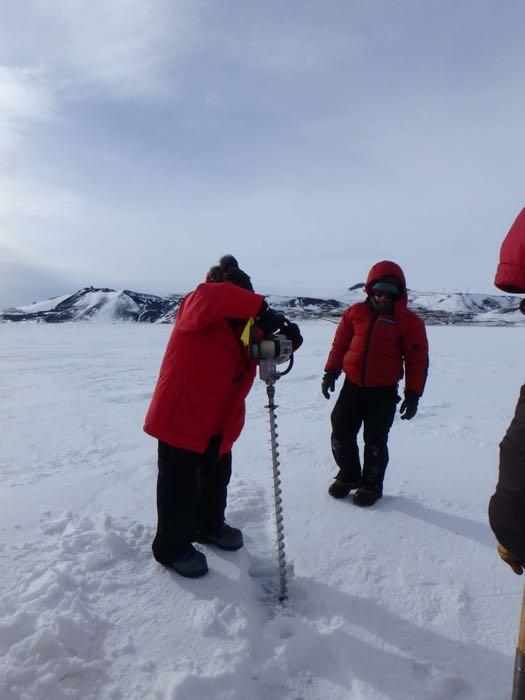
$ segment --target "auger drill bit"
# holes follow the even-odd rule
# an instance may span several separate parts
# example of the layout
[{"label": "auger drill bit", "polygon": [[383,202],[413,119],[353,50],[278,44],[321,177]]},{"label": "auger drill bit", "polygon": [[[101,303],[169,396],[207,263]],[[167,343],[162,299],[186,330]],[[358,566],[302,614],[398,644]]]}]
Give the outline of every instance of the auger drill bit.
[{"label": "auger drill bit", "polygon": [[267,393],[269,402],[267,406],[269,410],[270,430],[273,476],[275,514],[276,526],[277,547],[279,582],[279,593],[278,600],[282,603],[287,600],[286,561],[286,556],[284,540],[284,532],[281,483],[279,467],[278,436],[275,410],[277,407],[274,402],[275,392],[275,387],[273,383],[267,383]]}]

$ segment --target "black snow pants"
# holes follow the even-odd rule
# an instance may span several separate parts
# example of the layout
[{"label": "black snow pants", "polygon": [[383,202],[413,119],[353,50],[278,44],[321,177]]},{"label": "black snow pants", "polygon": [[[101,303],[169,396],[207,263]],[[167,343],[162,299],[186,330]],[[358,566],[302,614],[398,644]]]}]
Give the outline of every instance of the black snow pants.
[{"label": "black snow pants", "polygon": [[499,477],[495,493],[490,500],[489,509],[489,521],[498,541],[508,550],[525,562],[525,385],[522,385],[514,416],[504,438],[500,444]]},{"label": "black snow pants", "polygon": [[204,454],[177,448],[159,440],[158,447],[157,512],[158,518],[157,530],[152,546],[153,554],[156,560],[163,564],[170,564],[178,556],[185,551],[196,538],[199,532],[206,533],[214,531],[223,524],[227,497],[227,489],[231,476],[231,451],[219,457],[220,436],[213,436]]},{"label": "black snow pants", "polygon": [[[346,379],[331,415],[332,430],[331,443],[333,456],[339,468],[337,478],[347,483],[359,481],[362,477],[363,484],[382,493],[382,485],[389,458],[387,443],[389,431],[393,423],[397,404],[400,399],[397,392],[397,385],[392,387],[359,387]],[[364,456],[362,473],[357,437],[362,425],[363,426]]]}]

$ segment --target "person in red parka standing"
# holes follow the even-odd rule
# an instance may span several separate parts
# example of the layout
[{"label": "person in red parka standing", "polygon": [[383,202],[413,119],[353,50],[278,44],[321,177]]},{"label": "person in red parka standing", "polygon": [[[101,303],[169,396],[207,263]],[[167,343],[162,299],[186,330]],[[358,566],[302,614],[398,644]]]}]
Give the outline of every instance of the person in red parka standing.
[{"label": "person in red parka standing", "polygon": [[[522,574],[525,567],[525,384],[521,388],[514,416],[500,445],[499,460],[499,476],[495,492],[489,503],[489,521],[498,541],[497,549],[500,556],[517,574]],[[501,246],[500,259],[495,278],[495,286],[506,292],[525,294],[525,209],[523,209],[509,231]],[[521,312],[525,314],[525,298],[520,305]]]},{"label": "person in red parka standing", "polygon": [[246,335],[247,327],[253,322],[260,333],[269,334],[279,331],[289,337],[295,351],[302,342],[298,326],[268,307],[262,295],[254,293],[249,276],[240,269],[234,257],[227,254],[209,272],[205,281],[182,300],[162,362],[158,379],[145,420],[144,431],[158,440],[157,529],[152,548],[155,560],[184,576],[199,577],[208,571],[205,555],[194,548],[192,542],[208,543],[226,550],[236,550],[243,546],[242,531],[225,524],[227,488],[231,475],[231,450],[243,427],[245,412],[245,399],[254,381],[257,363],[250,355]]},{"label": "person in red parka standing", "polygon": [[[428,369],[428,346],[424,321],[407,308],[407,293],[404,273],[397,263],[382,261],[374,265],[369,272],[365,288],[367,299],[348,308],[341,318],[325,368],[322,384],[322,394],[328,399],[341,372],[345,375],[344,383],[331,415],[332,430],[331,441],[332,452],[339,471],[328,492],[335,498],[345,498],[354,488],[353,502],[360,506],[372,506],[382,495],[384,477],[389,458],[387,443],[398,401],[398,383],[405,373],[404,399],[400,409],[402,419],[410,420],[416,414],[419,400],[424,390]],[[364,455],[362,470],[357,439],[363,425]]]}]

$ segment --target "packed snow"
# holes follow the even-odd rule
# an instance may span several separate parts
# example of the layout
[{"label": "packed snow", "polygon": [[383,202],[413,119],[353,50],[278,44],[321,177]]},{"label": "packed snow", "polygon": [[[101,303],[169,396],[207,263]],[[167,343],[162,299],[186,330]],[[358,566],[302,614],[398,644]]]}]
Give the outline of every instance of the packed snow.
[{"label": "packed snow", "polygon": [[369,510],[331,499],[326,490],[336,471],[329,446],[331,402],[320,395],[320,379],[335,327],[333,323],[312,321],[301,324],[305,339],[291,374],[277,383],[277,396],[287,556],[295,571],[289,580],[290,601],[283,609],[271,595],[272,579],[252,577],[250,571],[276,566],[271,467],[265,387],[258,379],[249,398],[246,427],[234,450],[234,475],[230,489],[228,521],[244,530],[245,547],[238,552],[223,552],[204,546],[211,572],[200,580],[186,580],[158,566],[149,552],[155,524],[156,443],[140,430],[170,329],[167,325],[118,324],[0,325],[0,422],[2,429],[0,512],[1,601],[0,606],[0,697],[4,700],[74,699],[185,700],[507,700],[510,692],[523,582],[498,560],[485,511],[497,478],[498,444],[510,420],[525,372],[522,328],[430,327],[431,364],[428,385],[417,415],[411,422],[396,420],[389,440],[391,457],[383,499]]}]

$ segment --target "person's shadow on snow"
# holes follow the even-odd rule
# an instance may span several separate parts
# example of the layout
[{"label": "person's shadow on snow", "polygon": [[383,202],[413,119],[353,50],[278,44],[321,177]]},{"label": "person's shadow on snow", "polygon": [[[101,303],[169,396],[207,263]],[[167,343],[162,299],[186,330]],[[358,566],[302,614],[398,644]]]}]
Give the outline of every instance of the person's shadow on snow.
[{"label": "person's shadow on snow", "polygon": [[[233,580],[211,567],[209,575],[197,580],[185,579],[170,571],[168,575],[174,580],[173,593],[176,597],[182,588],[198,601],[213,601],[218,599],[227,606],[240,606],[249,621],[248,629],[257,629],[257,650],[252,650],[255,658],[260,656],[262,645],[266,648],[265,672],[261,678],[261,693],[264,688],[264,677],[274,679],[287,692],[302,685],[305,677],[324,679],[359,697],[363,691],[362,683],[369,685],[386,698],[398,700],[504,700],[510,695],[513,658],[470,640],[460,641],[446,636],[434,630],[423,621],[418,625],[394,613],[374,599],[344,592],[315,578],[298,576],[289,578],[289,593],[292,615],[282,615],[277,602],[269,607],[259,581],[250,577],[248,571],[249,557],[243,552],[221,553],[221,558],[230,559],[240,567],[240,580]],[[227,620],[202,625],[202,635],[220,638],[228,637]],[[405,591],[400,590],[400,595],[427,595],[425,590],[413,589]],[[467,595],[461,605],[470,606]]]},{"label": "person's shadow on snow", "polygon": [[[290,595],[299,597],[296,607],[298,620],[288,618],[285,623],[287,643],[301,645],[315,632],[318,636],[317,645],[318,652],[312,654],[308,668],[312,674],[340,683],[343,687],[352,688],[352,682],[357,679],[369,685],[392,700],[468,700],[503,700],[510,696],[513,658],[469,640],[461,641],[447,637],[428,626],[417,625],[392,612],[375,600],[339,591],[316,579],[299,577],[291,581]],[[415,591],[406,591],[407,597]],[[348,630],[356,629],[355,635]],[[331,624],[331,631],[325,630]]]},{"label": "person's shadow on snow", "polygon": [[487,522],[483,523],[460,516],[431,508],[415,500],[400,496],[391,497],[385,496],[380,502],[380,510],[385,511],[395,511],[438,527],[448,530],[454,534],[462,536],[494,549],[496,543]]}]

